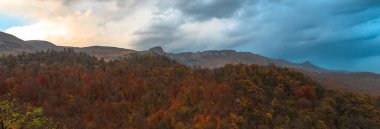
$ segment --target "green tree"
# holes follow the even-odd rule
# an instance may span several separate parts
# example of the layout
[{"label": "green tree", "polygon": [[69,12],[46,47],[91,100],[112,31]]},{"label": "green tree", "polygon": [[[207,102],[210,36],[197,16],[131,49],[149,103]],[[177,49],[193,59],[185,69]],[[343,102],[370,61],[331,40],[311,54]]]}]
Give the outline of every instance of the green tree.
[{"label": "green tree", "polygon": [[31,129],[35,128],[44,129],[52,129],[56,128],[55,124],[52,120],[52,119],[45,116],[44,115],[44,109],[40,108],[33,107],[27,104],[21,104],[17,103],[15,99],[11,100],[0,100],[0,119],[1,129],[16,128],[26,128]]}]

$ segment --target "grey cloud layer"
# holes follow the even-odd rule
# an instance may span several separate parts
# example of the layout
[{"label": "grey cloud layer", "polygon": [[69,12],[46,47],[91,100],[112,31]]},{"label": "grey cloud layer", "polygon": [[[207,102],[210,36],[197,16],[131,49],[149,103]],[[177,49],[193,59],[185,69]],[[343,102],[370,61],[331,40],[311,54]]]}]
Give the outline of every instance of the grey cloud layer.
[{"label": "grey cloud layer", "polygon": [[[269,56],[277,58],[284,58],[295,61],[309,60],[323,66],[331,68],[342,69],[363,70],[380,72],[376,66],[380,66],[380,62],[372,61],[368,62],[371,67],[363,68],[363,65],[355,65],[359,63],[362,64],[368,58],[380,56],[380,44],[379,39],[380,31],[380,1],[376,0],[339,0],[335,1],[323,0],[318,1],[272,0],[264,0],[250,1],[240,0],[236,1],[224,0],[201,0],[191,1],[179,0],[167,8],[177,10],[178,19],[171,21],[165,21],[154,23],[143,31],[152,33],[142,33],[138,34],[143,38],[137,43],[142,48],[154,45],[162,45],[172,51],[183,51],[187,50],[196,51],[208,49],[225,49],[230,48],[247,51],[257,52]],[[206,24],[211,21],[218,21],[224,22],[225,20],[234,21],[233,27],[222,31],[216,31],[214,35],[218,35],[222,38],[221,42],[213,42],[213,40],[198,40],[197,34],[184,32],[183,27],[188,24]],[[206,30],[201,25],[195,33],[201,33]],[[219,29],[225,26],[219,26],[213,29]]]},{"label": "grey cloud layer", "polygon": [[[119,42],[116,46],[142,50],[155,46],[163,46],[168,52],[199,51],[210,49],[234,49],[256,53],[275,58],[282,58],[294,61],[303,61],[308,60],[319,65],[330,68],[352,70],[360,70],[380,72],[380,49],[380,0],[374,0],[256,0],[62,0],[60,3],[64,9],[48,15],[57,15],[58,19],[67,16],[69,21],[82,21],[71,23],[81,29],[80,33],[90,32],[84,41],[98,42]],[[50,1],[48,0],[36,0],[40,1]]]}]

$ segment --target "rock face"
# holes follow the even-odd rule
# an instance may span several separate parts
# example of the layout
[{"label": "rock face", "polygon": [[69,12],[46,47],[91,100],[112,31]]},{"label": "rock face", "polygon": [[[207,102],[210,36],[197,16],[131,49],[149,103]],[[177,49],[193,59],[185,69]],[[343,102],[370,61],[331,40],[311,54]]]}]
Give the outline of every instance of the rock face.
[{"label": "rock face", "polygon": [[164,53],[164,49],[163,51],[162,47],[158,46],[151,48],[147,51],[149,51],[157,53]]},{"label": "rock face", "polygon": [[321,68],[312,64],[311,62],[297,63],[293,63],[285,60],[268,58],[260,55],[247,52],[239,52],[232,50],[214,50],[191,53],[193,52],[176,53],[167,53],[160,47],[154,47],[145,51],[138,51],[114,47],[96,46],[86,47],[82,48],[72,47],[57,46],[52,43],[45,41],[24,41],[12,35],[0,32],[0,55],[5,54],[15,54],[23,52],[31,52],[49,50],[62,50],[65,48],[71,48],[78,52],[83,52],[93,56],[107,60],[112,60],[126,57],[133,54],[152,54],[163,55],[175,60],[182,64],[193,67],[215,68],[224,66],[226,64],[249,64],[268,65],[273,64],[280,67],[286,67],[294,69],[309,76],[324,86],[330,88],[336,88],[353,91],[373,94],[380,95],[380,75],[371,73],[356,73],[340,71],[333,71]]}]

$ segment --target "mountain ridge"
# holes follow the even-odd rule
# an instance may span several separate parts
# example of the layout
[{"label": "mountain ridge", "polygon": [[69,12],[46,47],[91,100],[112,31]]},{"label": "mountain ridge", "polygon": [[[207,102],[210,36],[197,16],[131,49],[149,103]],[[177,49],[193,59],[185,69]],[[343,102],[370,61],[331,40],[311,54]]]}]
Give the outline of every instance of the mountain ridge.
[{"label": "mountain ridge", "polygon": [[215,68],[222,67],[227,64],[237,64],[241,63],[244,64],[275,65],[281,67],[286,67],[294,69],[311,77],[326,87],[366,93],[380,95],[380,75],[375,73],[361,72],[353,72],[329,70],[317,66],[308,61],[301,63],[294,63],[281,59],[274,59],[249,52],[240,52],[233,50],[210,50],[198,52],[166,53],[161,46],[157,46],[143,51],[139,51],[115,47],[101,46],[78,47],[58,46],[53,43],[46,41],[36,40],[24,41],[12,35],[0,32],[0,55],[15,54],[26,52],[30,52],[51,50],[55,50],[59,51],[65,49],[70,48],[77,52],[83,52],[93,56],[107,60],[113,60],[122,58],[132,54],[157,54],[166,56],[182,64],[192,67]]}]

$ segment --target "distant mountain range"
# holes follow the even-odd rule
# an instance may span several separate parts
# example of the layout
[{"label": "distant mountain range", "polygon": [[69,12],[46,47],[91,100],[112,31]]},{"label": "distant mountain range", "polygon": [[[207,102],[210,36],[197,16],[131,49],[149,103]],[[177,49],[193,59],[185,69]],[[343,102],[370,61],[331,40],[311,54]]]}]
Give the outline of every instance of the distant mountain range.
[{"label": "distant mountain range", "polygon": [[249,64],[268,65],[273,64],[280,67],[286,67],[294,69],[307,75],[321,84],[325,87],[330,88],[346,90],[371,94],[380,95],[380,76],[379,74],[364,72],[352,72],[328,70],[317,66],[309,62],[299,63],[294,63],[280,59],[274,59],[255,54],[248,52],[239,52],[232,50],[214,50],[199,52],[167,53],[160,47],[156,47],[143,51],[139,51],[114,47],[98,46],[85,47],[81,48],[77,47],[57,46],[55,44],[45,41],[34,40],[30,41],[25,41],[6,33],[0,32],[0,55],[18,54],[24,52],[32,52],[50,50],[62,50],[65,48],[71,48],[78,52],[83,52],[93,56],[107,60],[112,60],[122,58],[132,54],[156,54],[163,55],[175,60],[180,63],[192,67],[216,68],[224,66],[226,64]]}]

